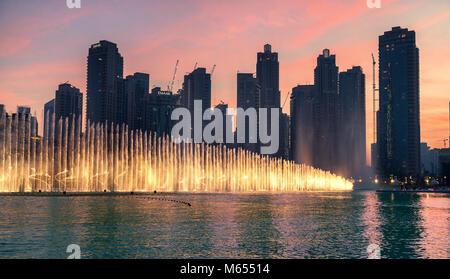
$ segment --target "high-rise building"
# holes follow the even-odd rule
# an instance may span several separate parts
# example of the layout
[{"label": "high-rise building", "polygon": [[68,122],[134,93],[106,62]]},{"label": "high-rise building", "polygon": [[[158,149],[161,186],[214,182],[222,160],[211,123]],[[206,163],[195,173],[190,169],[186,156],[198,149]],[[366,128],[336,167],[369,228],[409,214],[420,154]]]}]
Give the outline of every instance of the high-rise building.
[{"label": "high-rise building", "polygon": [[336,65],[336,60],[335,55],[331,55],[329,49],[324,49],[322,54],[317,57],[317,65],[314,71],[314,80],[316,91],[316,96],[314,99],[313,109],[314,141],[315,142],[313,151],[314,157],[314,166],[326,170],[335,172],[339,170],[338,150],[339,146],[338,141],[338,69]]},{"label": "high-rise building", "polygon": [[[29,155],[35,154],[36,146],[31,143],[39,141],[37,133],[37,121],[36,117],[32,115],[30,107],[19,106],[16,113],[8,114],[5,110],[4,105],[0,103],[0,132],[7,130],[6,134],[4,133],[0,133],[0,150],[5,148],[8,153],[15,154],[31,154]],[[23,162],[28,159],[26,156],[17,156],[18,163]],[[8,133],[11,136],[4,137]]]},{"label": "high-rise building", "polygon": [[[257,80],[252,73],[237,73],[237,107],[246,110],[249,108],[253,108],[256,110],[260,107],[259,100],[260,95],[261,91],[261,87]],[[248,116],[245,120],[245,143],[239,144],[240,147],[254,152],[259,152],[259,146],[257,138],[255,139],[251,139],[249,134],[250,130],[250,125],[254,125],[258,126],[258,121],[255,123],[250,123]],[[252,141],[256,141],[256,143],[249,143]],[[258,127],[256,127],[257,132],[258,134]]]},{"label": "high-rise building", "polygon": [[314,129],[313,124],[313,101],[315,94],[315,85],[299,85],[292,89],[290,104],[291,119],[290,126],[290,159],[300,164],[313,165],[313,148],[314,142],[313,133]]},{"label": "high-rise building", "polygon": [[279,151],[277,152],[277,156],[283,159],[288,160],[290,155],[289,145],[290,133],[290,120],[288,115],[284,113],[280,113],[279,132],[280,137],[279,146]]},{"label": "high-rise building", "polygon": [[127,99],[127,121],[129,129],[134,130],[145,129],[144,118],[144,111],[145,107],[144,102],[145,98],[147,98],[149,94],[150,80],[149,74],[143,73],[135,73],[134,75],[130,75],[126,77],[125,82],[125,88]]},{"label": "high-rise building", "polygon": [[44,134],[43,132],[44,138],[49,138],[51,137],[49,136],[54,134],[52,123],[54,119],[55,107],[55,99],[52,99],[44,105]]},{"label": "high-rise building", "polygon": [[109,121],[110,122],[123,123],[125,117],[121,113],[127,109],[123,97],[123,58],[119,52],[116,44],[108,41],[103,40],[98,43],[91,45],[87,59],[87,120],[93,123]]},{"label": "high-rise building", "polygon": [[228,105],[222,102],[217,105],[216,105],[214,109],[217,109],[221,111],[223,117],[221,125],[222,125],[222,130],[223,132],[221,140],[222,140],[222,144],[224,144],[229,147],[233,147],[234,145],[231,143],[227,143],[227,137],[230,136],[232,137],[230,138],[234,138],[234,135],[232,131],[227,131],[230,129],[227,129],[227,117],[231,117],[227,114],[228,109]]},{"label": "high-rise building", "polygon": [[[256,76],[258,82],[261,87],[259,101],[259,107],[268,109],[267,130],[269,134],[272,134],[273,127],[271,127],[271,122],[270,120],[272,116],[271,108],[276,108],[280,109],[279,112],[278,119],[281,119],[280,99],[279,82],[279,69],[278,52],[272,52],[271,44],[266,44],[264,47],[264,52],[257,53]],[[284,153],[280,149],[272,156],[282,157]],[[279,143],[283,142],[286,140],[281,138],[283,134],[279,133]],[[258,129],[260,129],[261,121],[261,119],[258,119]]]},{"label": "high-rise building", "polygon": [[174,94],[170,91],[163,91],[160,87],[156,87],[151,90],[151,94],[147,94],[144,98],[144,111],[143,115],[144,119],[144,130],[154,132],[159,137],[167,135],[171,136],[171,131],[174,124],[174,121],[171,120],[171,115],[173,110],[179,106],[178,103],[180,97],[178,94]]},{"label": "high-rise building", "polygon": [[[75,131],[81,131],[82,119],[82,114],[83,98],[82,94],[79,89],[67,83],[58,85],[58,90],[56,90],[54,102],[55,132],[61,133],[62,139],[63,141],[66,134],[70,138],[72,132],[75,133]],[[49,129],[53,131],[53,126]],[[57,137],[57,133],[55,133],[55,137]],[[49,131],[45,132],[48,134]],[[50,138],[52,135],[50,133]]]},{"label": "high-rise building", "polygon": [[[194,138],[194,100],[198,100],[202,101],[202,113],[211,107],[211,74],[207,73],[205,68],[196,68],[194,71],[184,76],[183,88],[183,92],[181,98],[181,104],[189,110],[191,114],[192,128],[192,132],[191,134]],[[201,127],[204,128],[207,123],[204,120]]]},{"label": "high-rise building", "polygon": [[424,176],[431,176],[436,177],[439,173],[439,154],[440,150],[438,149],[432,149],[429,147],[427,143],[421,143],[421,171]]},{"label": "high-rise building", "polygon": [[[17,112],[16,116],[18,117],[19,121],[22,119],[22,115],[24,120],[29,121],[30,125],[30,131],[31,137],[37,137],[38,135],[38,122],[36,116],[31,114],[31,108],[27,106],[18,106],[17,108]],[[15,117],[14,115],[13,113],[13,117]]]},{"label": "high-rise building", "polygon": [[211,107],[211,75],[207,73],[205,68],[196,68],[194,71],[184,76],[183,89],[182,104],[191,111],[192,116],[193,115],[194,107],[194,100],[202,100],[202,112]]},{"label": "high-rise building", "polygon": [[259,108],[259,100],[261,88],[257,80],[252,73],[237,73],[237,107],[245,109],[250,108],[255,108],[255,109]]},{"label": "high-rise building", "polygon": [[82,117],[83,111],[83,98],[82,94],[79,89],[67,83],[59,85],[58,89],[55,94],[54,104],[55,120],[57,121],[62,118],[63,119],[68,118],[71,122],[73,117],[76,121],[77,120]]},{"label": "high-rise building", "polygon": [[280,108],[280,102],[279,79],[279,69],[278,52],[272,52],[271,45],[267,44],[264,47],[264,52],[260,52],[257,54],[256,77],[261,87],[260,97],[259,101],[262,108]]},{"label": "high-rise building", "polygon": [[420,175],[420,128],[419,85],[419,50],[416,45],[415,32],[393,26],[392,31],[388,31],[379,37],[379,109],[377,123],[377,141],[379,161],[378,168],[380,176],[395,176],[400,178],[409,177],[416,177]]},{"label": "high-rise building", "polygon": [[365,76],[360,66],[354,66],[353,68],[339,74],[339,110],[340,114],[339,133],[340,148],[339,146],[340,173],[349,176],[355,177],[364,175],[366,163],[366,138],[365,95]]}]

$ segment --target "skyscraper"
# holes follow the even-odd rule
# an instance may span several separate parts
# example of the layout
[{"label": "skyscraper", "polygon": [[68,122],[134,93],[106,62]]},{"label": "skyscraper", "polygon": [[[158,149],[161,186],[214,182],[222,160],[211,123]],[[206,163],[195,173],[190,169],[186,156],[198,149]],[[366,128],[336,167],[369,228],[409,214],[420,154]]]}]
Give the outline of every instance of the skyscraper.
[{"label": "skyscraper", "polygon": [[[189,110],[191,114],[191,123],[192,130],[191,134],[194,138],[194,100],[202,100],[202,113],[211,107],[211,74],[206,73],[206,68],[197,68],[192,72],[184,76],[183,88],[183,92],[181,98],[181,104]],[[204,128],[207,122],[203,121],[202,128]]]},{"label": "skyscraper", "polygon": [[339,109],[340,113],[339,134],[339,139],[340,143],[339,152],[340,165],[341,173],[353,177],[362,176],[366,165],[366,128],[365,105],[365,76],[363,73],[362,68],[358,66],[354,66],[353,68],[339,74]]},{"label": "skyscraper", "polygon": [[179,106],[178,101],[180,96],[178,94],[174,94],[170,91],[163,91],[160,87],[156,87],[151,90],[151,94],[144,95],[144,114],[143,112],[144,120],[144,130],[154,132],[159,137],[171,134],[171,130],[175,122],[171,120],[171,116],[172,112],[175,108]]},{"label": "skyscraper", "polygon": [[292,89],[290,104],[291,119],[290,128],[290,159],[301,164],[313,165],[313,146],[314,142],[313,133],[314,129],[313,124],[313,100],[315,93],[315,85],[299,85]]},{"label": "skyscraper", "polygon": [[184,76],[183,89],[182,104],[191,111],[191,115],[193,115],[194,105],[194,100],[202,100],[202,112],[211,107],[211,75],[207,73],[205,68],[196,68],[194,71]]},{"label": "skyscraper", "polygon": [[38,122],[36,116],[31,114],[31,108],[27,106],[18,106],[17,109],[17,116],[20,120],[23,115],[23,118],[29,121],[30,125],[30,133],[31,137],[37,137],[38,135]]},{"label": "skyscraper", "polygon": [[[259,103],[259,99],[261,91],[261,87],[257,80],[252,73],[237,73],[237,107],[246,110],[250,108],[258,109],[260,105]],[[258,143],[250,143],[250,139],[249,135],[250,129],[250,125],[258,125],[258,123],[250,123],[248,117],[245,121],[245,143],[238,145],[242,148],[255,152],[259,152],[259,147]],[[252,139],[252,141],[257,141],[257,137],[256,139]]]},{"label": "skyscraper", "polygon": [[322,54],[317,57],[317,65],[314,71],[314,80],[316,89],[313,107],[314,142],[315,142],[313,151],[314,157],[314,166],[323,169],[336,172],[339,164],[338,157],[338,95],[338,69],[335,56],[330,54],[330,50],[324,49]]},{"label": "skyscraper", "polygon": [[264,47],[264,52],[259,52],[257,55],[256,77],[261,87],[260,100],[260,107],[265,108],[280,108],[280,102],[279,79],[279,70],[278,53],[271,50],[271,45],[267,44]]},{"label": "skyscraper", "polygon": [[241,108],[246,109],[251,107],[256,109],[259,108],[259,100],[261,88],[257,80],[252,73],[237,73],[237,107]]},{"label": "skyscraper", "polygon": [[280,113],[279,128],[280,141],[279,142],[279,150],[277,154],[277,156],[288,161],[290,152],[289,147],[290,130],[289,129],[290,123],[290,119],[288,115],[284,113]]},{"label": "skyscraper", "polygon": [[419,79],[419,50],[416,45],[415,32],[393,26],[392,31],[388,31],[379,37],[379,109],[377,123],[377,141],[379,161],[378,169],[380,176],[417,177],[420,172],[420,132]]},{"label": "skyscraper", "polygon": [[89,51],[87,69],[87,118],[91,123],[100,122],[111,121],[120,123],[122,119],[118,119],[119,112],[125,110],[125,105],[120,98],[120,93],[123,93],[123,88],[120,88],[123,75],[123,58],[119,52],[116,44],[103,40],[98,43],[91,45]]},{"label": "skyscraper", "polygon": [[130,75],[126,77],[125,82],[125,88],[127,99],[127,121],[129,129],[133,130],[140,129],[144,129],[144,108],[145,110],[144,102],[145,98],[147,98],[149,94],[149,90],[150,82],[149,74],[143,73],[135,73],[134,75]]},{"label": "skyscraper", "polygon": [[54,118],[55,108],[55,99],[52,99],[44,105],[44,134],[43,132],[44,138],[50,138],[50,134],[51,136],[54,132],[52,126],[52,122]]},{"label": "skyscraper", "polygon": [[[271,120],[271,108],[280,108],[279,74],[279,69],[278,52],[272,52],[270,43],[269,44],[264,45],[264,52],[257,53],[256,76],[257,80],[261,87],[259,101],[259,108],[268,108],[268,113],[267,130],[269,134],[272,134]],[[281,149],[279,148],[278,152],[273,156],[282,157],[283,155]],[[283,134],[279,133],[279,143],[286,141],[281,138]],[[261,119],[258,119],[258,130],[262,124]],[[278,118],[281,119],[281,111],[280,109]]]},{"label": "skyscraper", "polygon": [[67,83],[59,84],[58,90],[56,90],[54,102],[55,120],[57,121],[60,119],[68,118],[71,122],[74,117],[76,121],[77,119],[82,117],[83,96],[79,89]]}]

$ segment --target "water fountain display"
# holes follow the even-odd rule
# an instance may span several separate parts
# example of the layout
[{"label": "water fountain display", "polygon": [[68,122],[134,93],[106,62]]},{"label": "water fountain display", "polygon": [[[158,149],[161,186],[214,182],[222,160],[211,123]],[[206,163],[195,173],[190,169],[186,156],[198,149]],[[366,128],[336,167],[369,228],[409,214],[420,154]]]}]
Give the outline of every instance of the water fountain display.
[{"label": "water fountain display", "polygon": [[223,145],[214,145],[187,143],[176,144],[168,137],[159,137],[143,131],[128,131],[127,125],[113,125],[106,123],[87,123],[87,130],[82,134],[81,121],[67,118],[46,125],[51,132],[49,136],[42,138],[31,138],[30,133],[30,121],[25,117],[8,118],[4,114],[0,118],[0,192],[124,192],[151,192],[155,191],[170,192],[287,192],[310,191],[342,191],[351,190],[353,186],[351,182],[334,174],[305,165],[299,165],[289,161],[263,156],[239,149],[228,148]]}]

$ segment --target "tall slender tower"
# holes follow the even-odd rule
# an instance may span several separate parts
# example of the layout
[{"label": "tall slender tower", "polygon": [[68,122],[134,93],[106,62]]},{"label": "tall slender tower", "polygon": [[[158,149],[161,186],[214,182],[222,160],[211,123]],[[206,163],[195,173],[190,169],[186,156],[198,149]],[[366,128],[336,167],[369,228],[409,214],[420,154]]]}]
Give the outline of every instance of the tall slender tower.
[{"label": "tall slender tower", "polygon": [[419,50],[416,45],[415,32],[393,26],[392,31],[388,31],[379,37],[379,110],[377,114],[377,141],[379,160],[378,168],[380,176],[395,176],[399,178],[410,177],[416,177],[420,175],[420,121],[419,90]]},{"label": "tall slender tower", "polygon": [[125,110],[123,102],[121,100],[121,93],[123,93],[123,82],[121,82],[123,77],[123,58],[119,52],[116,44],[108,41],[103,40],[98,43],[91,45],[87,59],[87,120],[94,122],[123,122],[123,119],[118,119],[119,111]]},{"label": "tall slender tower", "polygon": [[[271,127],[270,119],[272,118],[271,108],[280,108],[279,74],[279,69],[278,52],[272,52],[271,44],[266,44],[264,47],[264,52],[257,53],[256,77],[258,82],[261,87],[259,101],[260,108],[268,108],[268,113],[267,130],[269,134],[273,134],[275,127]],[[279,125],[279,143],[286,142],[281,131],[281,125]],[[281,158],[284,154],[279,146],[277,153],[273,155]],[[261,119],[258,119],[258,130],[262,124]],[[281,109],[279,112],[278,119],[281,119]]]},{"label": "tall slender tower", "polygon": [[280,102],[279,79],[279,70],[278,53],[271,50],[271,45],[267,44],[264,47],[264,52],[259,52],[257,55],[257,73],[256,77],[261,87],[260,106],[263,108],[280,108]]},{"label": "tall slender tower", "polygon": [[354,177],[363,176],[366,164],[366,136],[365,81],[365,76],[360,66],[354,66],[353,68],[339,74],[339,109],[340,113],[339,134],[340,146],[339,150],[340,166],[343,174]]},{"label": "tall slender tower", "polygon": [[150,80],[149,74],[143,73],[134,73],[136,74],[127,76],[124,82],[124,89],[126,93],[127,103],[127,122],[129,129],[134,130],[145,129],[144,118],[144,111],[145,107],[144,103],[149,94]]},{"label": "tall slender tower", "polygon": [[314,166],[327,170],[333,171],[337,171],[339,163],[338,158],[338,148],[339,150],[338,140],[338,69],[335,56],[330,54],[330,50],[324,49],[322,54],[317,57],[317,65],[314,71],[314,77],[316,93],[313,108],[314,136]]},{"label": "tall slender tower", "polygon": [[[257,80],[252,73],[237,73],[237,107],[246,110],[249,108],[259,109],[259,100],[261,88]],[[259,147],[258,143],[250,143],[251,140],[249,135],[250,131],[250,126],[252,123],[246,117],[245,122],[245,143],[239,145],[243,148],[252,151],[256,153],[259,152]],[[252,141],[258,141],[257,137],[256,139],[252,139]]]}]

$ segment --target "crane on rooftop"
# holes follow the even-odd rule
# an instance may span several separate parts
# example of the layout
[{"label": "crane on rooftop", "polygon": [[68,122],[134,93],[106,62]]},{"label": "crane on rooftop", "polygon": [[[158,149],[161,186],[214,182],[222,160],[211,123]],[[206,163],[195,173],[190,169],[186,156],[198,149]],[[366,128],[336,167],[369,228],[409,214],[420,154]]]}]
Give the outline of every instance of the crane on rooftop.
[{"label": "crane on rooftop", "polygon": [[172,92],[173,87],[177,71],[179,62],[179,60],[177,59],[173,75],[172,79],[169,84],[168,87],[168,91]]}]

